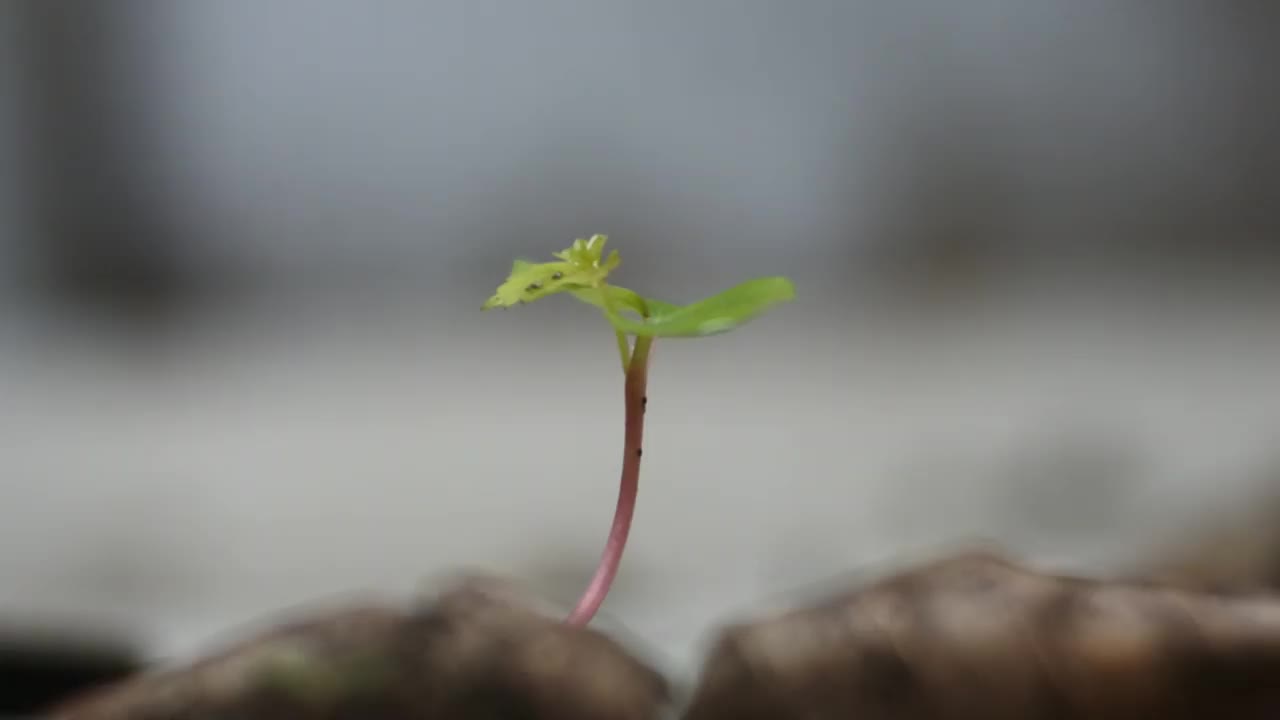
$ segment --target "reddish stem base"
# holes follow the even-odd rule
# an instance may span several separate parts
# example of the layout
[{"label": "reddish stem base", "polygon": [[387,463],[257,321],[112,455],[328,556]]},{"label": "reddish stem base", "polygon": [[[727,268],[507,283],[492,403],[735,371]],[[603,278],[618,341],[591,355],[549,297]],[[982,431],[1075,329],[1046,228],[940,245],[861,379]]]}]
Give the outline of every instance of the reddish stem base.
[{"label": "reddish stem base", "polygon": [[641,461],[647,386],[647,375],[651,338],[637,337],[625,379],[625,433],[620,488],[613,522],[599,563],[594,576],[567,620],[570,625],[587,625],[595,615],[605,599],[616,576],[628,538],[637,498]]}]

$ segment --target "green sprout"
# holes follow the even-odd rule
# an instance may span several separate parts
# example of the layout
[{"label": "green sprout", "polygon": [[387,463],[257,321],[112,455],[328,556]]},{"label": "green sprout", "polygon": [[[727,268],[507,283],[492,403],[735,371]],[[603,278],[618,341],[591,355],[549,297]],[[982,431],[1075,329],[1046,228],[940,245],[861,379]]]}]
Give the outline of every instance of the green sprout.
[{"label": "green sprout", "polygon": [[680,306],[644,297],[635,292],[606,282],[609,273],[618,267],[621,261],[616,249],[605,257],[606,235],[593,235],[589,240],[577,239],[569,249],[554,254],[558,261],[542,263],[515,261],[509,275],[482,308],[510,307],[564,292],[600,309],[614,330],[624,375],[624,446],[619,496],[612,526],[594,576],[567,620],[570,624],[585,625],[592,619],[603,602],[615,578],[629,534],[637,496],[647,395],[647,374],[651,347],[655,338],[697,338],[725,333],[756,317],[774,305],[794,299],[794,285],[786,277],[768,277],[751,280],[694,303]]}]

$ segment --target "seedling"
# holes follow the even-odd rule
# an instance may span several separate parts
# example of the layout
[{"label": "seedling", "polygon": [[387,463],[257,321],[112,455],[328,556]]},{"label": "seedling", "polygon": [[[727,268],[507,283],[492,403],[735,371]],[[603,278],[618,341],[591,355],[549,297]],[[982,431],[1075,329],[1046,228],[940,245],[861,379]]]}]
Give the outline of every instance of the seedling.
[{"label": "seedling", "polygon": [[535,263],[516,260],[510,274],[482,308],[509,307],[566,292],[581,301],[599,308],[614,330],[624,375],[624,444],[619,494],[613,522],[596,572],[567,621],[578,626],[589,623],[605,599],[617,573],[630,530],[638,489],[647,394],[647,374],[652,344],[656,338],[697,338],[725,333],[759,315],[774,305],[794,298],[794,284],[784,276],[754,279],[689,305],[680,306],[644,297],[633,291],[606,282],[607,277],[621,262],[616,248],[607,257],[603,254],[607,236],[595,235],[588,240],[576,239],[570,248],[554,254],[555,262]]}]

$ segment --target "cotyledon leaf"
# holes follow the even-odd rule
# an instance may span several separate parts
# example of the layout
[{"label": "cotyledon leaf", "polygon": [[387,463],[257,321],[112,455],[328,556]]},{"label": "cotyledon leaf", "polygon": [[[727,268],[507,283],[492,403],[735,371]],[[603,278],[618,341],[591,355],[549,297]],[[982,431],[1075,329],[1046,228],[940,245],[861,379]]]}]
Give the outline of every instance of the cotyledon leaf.
[{"label": "cotyledon leaf", "polygon": [[606,306],[605,296],[616,310],[629,311],[641,317],[646,317],[652,313],[670,312],[678,306],[642,297],[633,291],[619,286],[609,285],[594,287],[581,282],[581,275],[573,272],[573,268],[567,262],[556,262],[536,264],[521,260],[515,260],[509,277],[482,308],[505,307],[528,302],[562,292],[568,292],[578,300],[604,310]]},{"label": "cotyledon leaf", "polygon": [[560,260],[556,262],[536,263],[516,260],[508,277],[482,306],[485,310],[497,307],[508,307],[533,301],[568,290],[597,287],[602,284],[609,273],[619,265],[620,259],[616,250],[606,257],[602,253],[608,237],[596,234],[589,240],[578,239],[569,249],[553,254]]},{"label": "cotyledon leaf", "polygon": [[628,289],[612,285],[606,285],[601,288],[588,287],[571,289],[569,292],[576,298],[581,301],[607,311],[606,296],[614,309],[629,310],[642,317],[665,314],[677,310],[678,306],[642,296]]},{"label": "cotyledon leaf", "polygon": [[786,277],[768,277],[748,281],[710,297],[682,307],[660,304],[661,310],[656,313],[650,300],[651,317],[644,321],[635,321],[605,307],[605,314],[618,331],[639,336],[662,337],[701,337],[728,332],[762,313],[775,304],[792,300],[795,294],[793,283]]},{"label": "cotyledon leaf", "polygon": [[495,291],[481,308],[485,310],[497,307],[507,307],[536,300],[568,289],[575,273],[575,268],[569,262],[555,262],[535,264],[518,260],[513,263],[512,269],[508,277]]}]

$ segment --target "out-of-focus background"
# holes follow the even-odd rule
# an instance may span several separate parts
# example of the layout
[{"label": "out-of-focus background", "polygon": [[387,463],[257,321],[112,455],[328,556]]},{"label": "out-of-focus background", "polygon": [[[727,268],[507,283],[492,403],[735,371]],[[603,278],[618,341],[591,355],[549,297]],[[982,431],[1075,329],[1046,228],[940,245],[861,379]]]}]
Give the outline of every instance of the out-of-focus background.
[{"label": "out-of-focus background", "polygon": [[799,298],[741,331],[707,340],[660,342],[655,351],[644,475],[633,538],[603,621],[633,633],[674,665],[692,667],[713,624],[826,578],[973,540],[988,540],[1052,566],[1102,572],[1129,566],[1206,519],[1267,496],[1280,484],[1280,244],[1279,4],[1259,2],[704,2],[169,2],[13,0],[0,7],[0,629],[16,638],[118,637],[149,659],[180,658],[263,614],[358,590],[402,596],[441,573],[467,566],[517,577],[568,606],[592,572],[612,513],[621,440],[620,380],[612,334],[589,309],[559,299],[500,314],[478,312],[515,257],[541,258],[580,237],[606,232],[624,257],[617,282],[677,302],[762,274],[789,274]]}]

